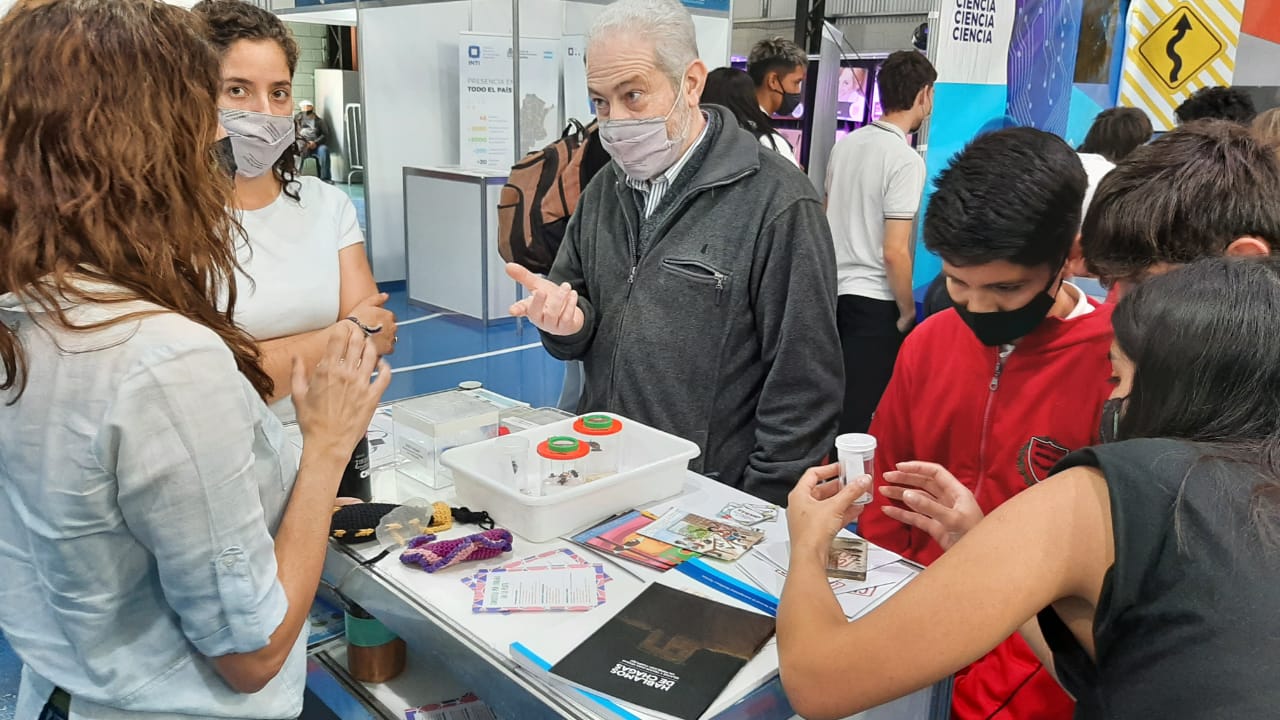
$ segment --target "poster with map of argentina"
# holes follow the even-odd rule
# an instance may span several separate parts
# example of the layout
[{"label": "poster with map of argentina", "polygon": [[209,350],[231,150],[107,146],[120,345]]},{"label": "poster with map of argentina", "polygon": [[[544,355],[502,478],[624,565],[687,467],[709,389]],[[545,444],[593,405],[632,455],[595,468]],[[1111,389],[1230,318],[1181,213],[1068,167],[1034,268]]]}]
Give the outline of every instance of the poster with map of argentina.
[{"label": "poster with map of argentina", "polygon": [[561,63],[562,46],[559,39],[521,37],[520,88],[514,88],[511,37],[464,32],[459,34],[460,144],[460,164],[467,169],[505,172],[516,160],[516,146],[513,93],[518,92],[520,97],[520,155],[539,149],[558,138],[564,122],[560,101]]}]

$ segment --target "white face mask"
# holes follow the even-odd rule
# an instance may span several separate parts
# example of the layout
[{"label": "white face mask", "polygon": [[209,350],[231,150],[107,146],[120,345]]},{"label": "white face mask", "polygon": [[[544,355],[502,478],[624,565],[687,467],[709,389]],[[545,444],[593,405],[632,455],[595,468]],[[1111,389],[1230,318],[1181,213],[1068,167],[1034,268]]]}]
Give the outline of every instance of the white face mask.
[{"label": "white face mask", "polygon": [[231,143],[238,175],[246,177],[259,177],[270,170],[288,147],[295,142],[295,129],[293,117],[279,116],[243,110],[219,109],[220,121]]},{"label": "white face mask", "polygon": [[625,120],[606,120],[601,123],[599,135],[603,147],[623,169],[627,176],[636,180],[648,181],[666,171],[679,160],[688,132],[692,111],[687,112],[680,137],[672,139],[667,136],[667,122],[683,99],[682,94],[678,92],[672,107],[665,116],[652,118]]}]

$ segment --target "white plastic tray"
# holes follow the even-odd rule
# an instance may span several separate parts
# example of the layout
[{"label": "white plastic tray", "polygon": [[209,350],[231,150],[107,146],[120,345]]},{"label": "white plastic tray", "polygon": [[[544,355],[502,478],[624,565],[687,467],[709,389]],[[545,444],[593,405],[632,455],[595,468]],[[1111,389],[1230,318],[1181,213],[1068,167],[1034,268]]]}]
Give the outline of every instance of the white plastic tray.
[{"label": "white plastic tray", "polygon": [[[575,487],[562,488],[540,497],[529,496],[496,479],[498,469],[493,439],[447,450],[441,456],[442,463],[453,471],[457,501],[473,510],[486,510],[497,524],[530,541],[545,542],[596,522],[618,512],[644,506],[681,492],[688,463],[700,453],[696,444],[614,414],[592,413],[610,415],[623,423],[623,451],[618,474]],[[530,448],[527,467],[538,468],[535,446],[552,435],[574,435],[573,426],[577,416],[562,421],[512,434],[529,439]]]}]

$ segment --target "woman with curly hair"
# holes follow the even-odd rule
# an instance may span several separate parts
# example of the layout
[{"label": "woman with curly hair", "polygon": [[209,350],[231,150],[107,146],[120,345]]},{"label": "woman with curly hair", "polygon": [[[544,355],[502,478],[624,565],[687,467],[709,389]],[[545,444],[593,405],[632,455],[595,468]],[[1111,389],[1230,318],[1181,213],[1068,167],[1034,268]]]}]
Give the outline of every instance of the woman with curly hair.
[{"label": "woman with curly hair", "polygon": [[234,321],[239,300],[231,181],[216,171],[212,147],[220,132],[215,104],[221,88],[218,58],[193,14],[154,0],[21,0],[0,21],[0,490],[0,628],[24,664],[16,716],[19,720],[75,718],[292,718],[300,712],[305,679],[306,618],[323,567],[329,520],[342,471],[391,376],[373,344],[349,322],[307,366],[297,362],[289,379],[305,444],[299,464],[280,422],[264,403],[277,383],[264,369],[257,345]]},{"label": "woman with curly hair", "polygon": [[395,316],[382,306],[388,297],[377,290],[353,204],[344,193],[314,177],[298,175],[292,83],[300,49],[285,24],[271,12],[238,0],[203,0],[192,11],[206,22],[208,37],[221,55],[221,86],[216,100],[234,160],[235,211],[247,239],[236,248],[243,271],[243,296],[234,320],[260,343],[264,369],[276,383],[272,407],[285,421],[293,419],[288,380],[294,356],[313,366],[332,337],[343,336],[349,328],[359,328],[373,339],[381,355],[392,353],[396,343]]}]

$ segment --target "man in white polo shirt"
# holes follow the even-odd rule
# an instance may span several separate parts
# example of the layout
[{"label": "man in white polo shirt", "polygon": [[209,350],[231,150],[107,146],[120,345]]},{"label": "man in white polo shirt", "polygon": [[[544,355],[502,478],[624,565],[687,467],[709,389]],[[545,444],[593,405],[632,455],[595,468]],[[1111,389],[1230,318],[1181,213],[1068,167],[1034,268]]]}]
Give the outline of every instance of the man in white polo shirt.
[{"label": "man in white polo shirt", "polygon": [[917,131],[933,108],[933,85],[938,74],[924,55],[915,51],[898,51],[886,58],[877,77],[884,117],[851,133],[835,145],[829,162],[827,181],[827,216],[834,240],[838,280],[838,326],[844,359],[846,383],[839,433],[866,432],[875,409],[891,377],[900,343],[915,322],[915,307],[912,292],[912,230],[926,179],[925,163],[908,141],[908,135]]}]

